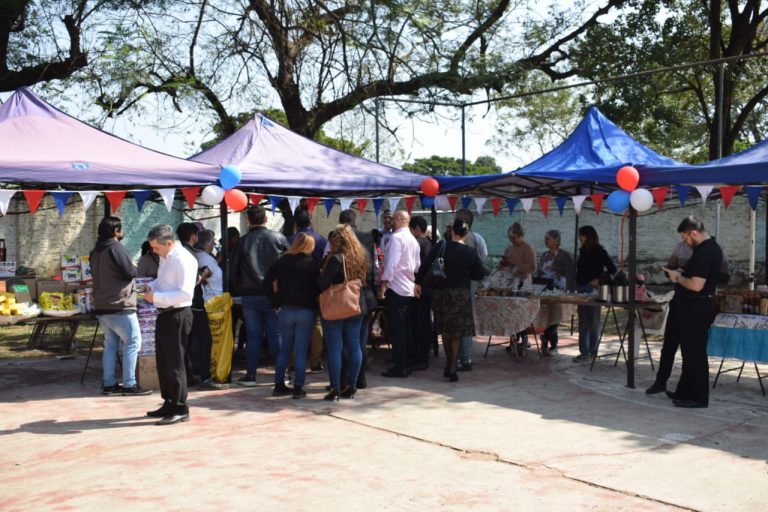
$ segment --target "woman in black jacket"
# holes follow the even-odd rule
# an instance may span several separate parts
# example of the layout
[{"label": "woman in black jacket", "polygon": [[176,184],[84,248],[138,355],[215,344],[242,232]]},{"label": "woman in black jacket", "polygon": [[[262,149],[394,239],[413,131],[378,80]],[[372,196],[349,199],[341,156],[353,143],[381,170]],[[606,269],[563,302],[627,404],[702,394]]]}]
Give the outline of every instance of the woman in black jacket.
[{"label": "woman in black jacket", "polygon": [[[576,265],[576,284],[578,293],[592,293],[599,285],[599,279],[605,270],[612,275],[616,272],[616,267],[605,250],[599,243],[598,234],[592,226],[583,226],[579,228],[578,235],[581,245]],[[578,306],[579,346],[580,355],[574,358],[574,362],[583,361],[596,356],[599,341],[601,324],[601,306]]]},{"label": "woman in black jacket", "polygon": [[[273,396],[292,394],[294,399],[303,398],[307,393],[303,390],[309,345],[317,311],[319,265],[312,256],[315,245],[313,237],[305,233],[300,233],[288,250],[279,257],[266,274],[263,285],[266,293],[275,308],[279,309],[278,322],[282,338],[282,344],[276,359],[276,363]],[[295,349],[295,377],[293,389],[285,385],[285,375],[290,357]]]},{"label": "woman in black jacket", "polygon": [[[362,354],[360,344],[361,325],[367,314],[364,293],[360,293],[360,314],[348,318],[337,320],[323,319],[323,330],[325,337],[331,390],[323,399],[335,402],[340,398],[353,398],[357,390],[355,386],[362,363]],[[358,279],[365,283],[370,269],[370,263],[367,251],[360,243],[349,224],[338,225],[329,237],[330,251],[323,264],[321,274],[317,282],[321,292],[334,284],[344,283],[345,278],[350,281]],[[347,377],[348,386],[344,390],[340,390],[342,350],[346,351],[348,364]]]},{"label": "woman in black jacket", "polygon": [[443,254],[444,268],[447,279],[435,287],[433,294],[433,310],[435,322],[438,331],[441,335],[447,358],[447,363],[444,375],[454,382],[459,380],[456,371],[457,361],[461,337],[475,336],[475,328],[472,310],[471,289],[471,281],[484,279],[484,268],[476,250],[464,244],[469,232],[469,226],[464,220],[456,218],[452,226],[453,238],[435,245],[416,276],[417,294],[421,293],[421,285],[434,260]]}]

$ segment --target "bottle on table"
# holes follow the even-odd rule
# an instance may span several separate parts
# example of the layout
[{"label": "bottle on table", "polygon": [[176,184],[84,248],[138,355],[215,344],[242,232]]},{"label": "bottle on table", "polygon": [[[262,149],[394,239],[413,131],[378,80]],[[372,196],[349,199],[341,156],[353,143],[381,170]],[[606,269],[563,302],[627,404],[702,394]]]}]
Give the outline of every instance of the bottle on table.
[{"label": "bottle on table", "polygon": [[7,254],[6,250],[5,239],[0,239],[0,262],[5,262]]}]

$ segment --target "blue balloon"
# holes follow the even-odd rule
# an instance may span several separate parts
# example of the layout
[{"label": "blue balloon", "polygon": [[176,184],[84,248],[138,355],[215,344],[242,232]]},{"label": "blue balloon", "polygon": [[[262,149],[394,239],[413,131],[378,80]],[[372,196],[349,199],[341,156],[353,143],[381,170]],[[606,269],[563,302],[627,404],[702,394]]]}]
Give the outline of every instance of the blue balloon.
[{"label": "blue balloon", "polygon": [[621,213],[625,211],[629,206],[631,193],[624,190],[616,190],[609,194],[607,198],[607,204],[610,209],[611,210],[616,213]]},{"label": "blue balloon", "polygon": [[241,172],[239,168],[233,165],[228,165],[223,167],[220,173],[220,181],[221,185],[224,190],[229,190],[235,187],[240,183],[242,176]]}]

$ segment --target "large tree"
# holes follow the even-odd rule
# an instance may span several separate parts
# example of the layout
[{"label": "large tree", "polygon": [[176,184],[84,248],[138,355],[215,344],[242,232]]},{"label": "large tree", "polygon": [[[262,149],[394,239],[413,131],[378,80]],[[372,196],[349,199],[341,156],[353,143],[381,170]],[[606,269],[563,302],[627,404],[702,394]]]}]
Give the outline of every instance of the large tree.
[{"label": "large tree", "polygon": [[87,81],[97,88],[98,103],[111,115],[118,115],[138,105],[149,94],[167,95],[178,110],[193,108],[212,113],[223,134],[236,130],[238,113],[279,105],[285,113],[290,129],[314,138],[321,126],[377,97],[415,95],[436,100],[482,91],[501,91],[527,68],[556,68],[567,48],[593,27],[601,16],[625,0],[603,0],[603,5],[577,17],[561,17],[558,29],[529,36],[533,12],[527,2],[513,5],[511,0],[396,0],[374,1],[350,0],[190,0],[174,3],[164,10],[141,6],[115,23],[108,37],[111,54],[90,67]]},{"label": "large tree", "polygon": [[442,175],[449,176],[459,176],[463,174],[470,175],[491,174],[500,173],[502,170],[493,157],[487,156],[478,157],[474,162],[466,162],[464,170],[462,167],[462,163],[461,159],[449,157],[443,157],[434,155],[429,158],[423,158],[415,159],[413,163],[408,163],[403,165],[403,169],[409,171],[430,176]]}]

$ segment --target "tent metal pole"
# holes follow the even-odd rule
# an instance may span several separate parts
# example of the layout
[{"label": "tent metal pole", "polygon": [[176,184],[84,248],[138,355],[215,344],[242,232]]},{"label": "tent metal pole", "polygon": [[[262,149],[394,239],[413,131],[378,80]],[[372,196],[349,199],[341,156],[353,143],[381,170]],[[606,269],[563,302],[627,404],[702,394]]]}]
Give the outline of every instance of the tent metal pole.
[{"label": "tent metal pole", "polygon": [[636,265],[636,254],[637,242],[636,244],[637,211],[630,206],[629,223],[629,294],[627,334],[628,339],[627,362],[628,367],[627,376],[627,387],[631,388],[635,388],[635,365],[636,343],[635,328],[636,312],[635,293],[637,266]]},{"label": "tent metal pole", "polygon": [[230,275],[229,260],[228,219],[228,209],[226,204],[222,201],[220,205],[220,226],[222,242],[222,252],[223,254],[221,264],[223,275],[223,291],[229,291]]},{"label": "tent metal pole", "polygon": [[378,98],[374,100],[375,107],[374,111],[375,115],[375,158],[377,163],[381,162],[380,161],[380,146],[379,123],[379,110],[380,102]]},{"label": "tent metal pole", "polygon": [[465,105],[461,105],[461,135],[462,157],[462,176],[466,175],[466,129],[465,114]]},{"label": "tent metal pole", "polygon": [[573,261],[575,262],[578,256],[579,238],[578,239],[579,225],[579,214],[575,214],[574,231],[574,240]]},{"label": "tent metal pole", "polygon": [[756,211],[750,208],[749,209],[750,234],[749,247],[749,266],[748,283],[750,291],[755,289],[755,277],[756,255]]},{"label": "tent metal pole", "polygon": [[432,236],[431,240],[433,244],[437,243],[437,211],[433,202],[431,209],[431,217],[430,217],[432,228]]}]

